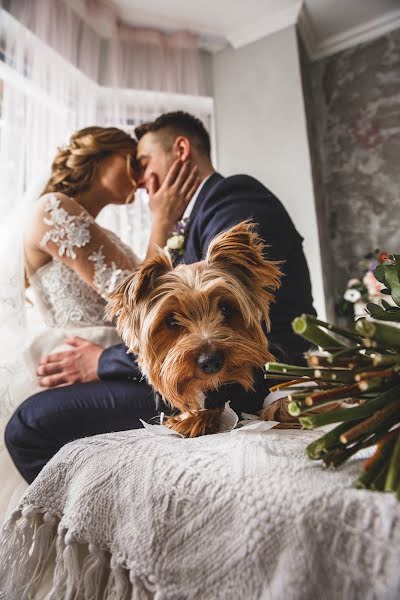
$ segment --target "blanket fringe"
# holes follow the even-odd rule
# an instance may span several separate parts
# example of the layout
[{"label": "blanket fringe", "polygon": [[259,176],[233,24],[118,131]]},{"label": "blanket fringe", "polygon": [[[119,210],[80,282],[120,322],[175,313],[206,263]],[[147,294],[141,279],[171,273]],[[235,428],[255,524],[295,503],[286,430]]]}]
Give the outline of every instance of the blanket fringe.
[{"label": "blanket fringe", "polygon": [[48,512],[42,513],[33,507],[25,507],[20,511],[15,511],[4,526],[0,551],[0,599],[9,600],[31,600],[38,591],[51,559],[56,558],[51,591],[46,595],[45,600],[74,600],[78,598],[84,600],[147,600],[155,595],[151,582],[144,578],[133,575],[130,581],[129,571],[118,564],[115,558],[92,544],[87,545],[78,542],[73,535],[60,524],[58,517]]},{"label": "blanket fringe", "polygon": [[110,574],[104,594],[104,598],[108,600],[130,600],[132,597],[132,590],[127,571],[116,564],[112,556],[110,563]]},{"label": "blanket fringe", "polygon": [[[26,507],[19,511],[14,512],[4,526],[3,531],[3,541],[0,553],[0,588],[1,592],[7,600],[27,600],[31,597],[32,591],[42,578],[47,562],[52,550],[56,526],[56,518],[49,513],[42,514],[30,507]],[[16,579],[20,584],[17,590],[15,584]]]},{"label": "blanket fringe", "polygon": [[108,579],[109,571],[109,560],[104,551],[98,549],[95,545],[89,544],[88,553],[83,563],[81,571],[82,576],[79,588],[83,587],[83,595],[86,600],[96,600],[100,597]]}]

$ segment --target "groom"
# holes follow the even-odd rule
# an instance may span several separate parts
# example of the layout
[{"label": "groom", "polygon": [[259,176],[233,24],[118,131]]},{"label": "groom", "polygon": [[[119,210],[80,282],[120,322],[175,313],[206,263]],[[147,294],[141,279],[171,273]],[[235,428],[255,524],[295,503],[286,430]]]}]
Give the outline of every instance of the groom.
[{"label": "groom", "polygon": [[[271,330],[268,336],[271,351],[279,361],[301,364],[308,344],[292,332],[291,321],[302,312],[314,314],[309,273],[302,247],[302,239],[280,201],[258,181],[246,175],[237,175],[225,178],[215,171],[211,162],[209,136],[200,120],[184,112],[163,114],[153,122],[142,125],[136,129],[138,144],[137,157],[141,173],[140,184],[148,189],[151,202],[161,202],[171,190],[166,187],[166,174],[176,159],[187,161],[193,166],[197,166],[201,182],[183,216],[188,224],[183,255],[184,262],[191,263],[201,260],[214,236],[243,220],[251,219],[255,222],[257,231],[268,247],[268,259],[284,261],[282,285],[270,310]],[[77,349],[48,357],[39,368],[42,385],[50,388],[27,399],[17,410],[7,426],[5,437],[7,448],[19,471],[28,482],[32,481],[52,456],[65,444],[75,439],[107,432],[126,430],[141,427],[139,419],[148,420],[155,415],[154,394],[139,372],[133,355],[127,354],[123,344],[106,349],[77,338],[73,342]],[[255,412],[261,409],[267,389],[263,373],[258,372],[254,392],[237,391],[232,406],[236,411]],[[60,387],[51,387],[72,382],[80,382]]]}]

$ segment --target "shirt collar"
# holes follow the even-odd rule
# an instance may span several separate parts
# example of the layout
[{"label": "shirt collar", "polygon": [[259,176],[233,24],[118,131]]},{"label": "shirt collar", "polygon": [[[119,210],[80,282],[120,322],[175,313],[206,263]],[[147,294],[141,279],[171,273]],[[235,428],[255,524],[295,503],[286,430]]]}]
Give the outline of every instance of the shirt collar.
[{"label": "shirt collar", "polygon": [[208,176],[201,182],[189,203],[186,208],[184,213],[182,219],[189,219],[190,217],[195,204],[203,187],[208,180],[214,173],[212,173],[212,174]]}]

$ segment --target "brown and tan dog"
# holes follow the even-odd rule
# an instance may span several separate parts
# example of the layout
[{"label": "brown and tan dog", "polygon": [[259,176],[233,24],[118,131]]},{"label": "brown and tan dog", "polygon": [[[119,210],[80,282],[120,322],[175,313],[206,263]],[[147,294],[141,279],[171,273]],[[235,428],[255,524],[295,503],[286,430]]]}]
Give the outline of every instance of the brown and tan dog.
[{"label": "brown and tan dog", "polygon": [[182,412],[178,416],[168,418],[165,423],[186,436],[193,437],[218,431],[225,400],[218,403],[218,391],[228,384],[238,383],[247,390],[252,389],[254,369],[263,367],[266,362],[274,360],[268,348],[268,342],[262,328],[263,321],[269,326],[269,306],[273,299],[273,291],[279,287],[281,273],[277,263],[266,260],[263,253],[264,247],[251,222],[243,222],[220,234],[211,242],[205,260],[189,265],[181,264],[174,269],[169,254],[161,250],[157,257],[145,261],[139,269],[120,284],[111,296],[107,308],[107,318],[116,318],[117,329],[130,351],[138,355],[138,364],[152,387],[172,406]]}]

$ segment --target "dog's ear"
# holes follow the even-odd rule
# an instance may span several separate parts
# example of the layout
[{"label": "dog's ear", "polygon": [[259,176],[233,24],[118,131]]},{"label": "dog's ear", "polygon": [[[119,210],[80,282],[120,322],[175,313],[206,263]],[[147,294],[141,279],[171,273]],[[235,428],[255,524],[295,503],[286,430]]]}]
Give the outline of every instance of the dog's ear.
[{"label": "dog's ear", "polygon": [[157,255],[144,261],[140,267],[130,275],[123,280],[108,297],[108,301],[105,312],[105,317],[110,320],[119,315],[127,308],[132,308],[147,298],[157,285],[157,281],[159,277],[173,268],[172,262],[168,253],[161,250]]},{"label": "dog's ear", "polygon": [[212,241],[209,246],[206,258],[207,265],[222,267],[226,272],[230,270],[241,277],[245,285],[251,285],[269,291],[273,291],[279,288],[282,274],[279,268],[280,262],[267,260],[264,255],[265,245],[254,229],[254,224],[250,221],[243,221],[228,230],[217,235]]}]

